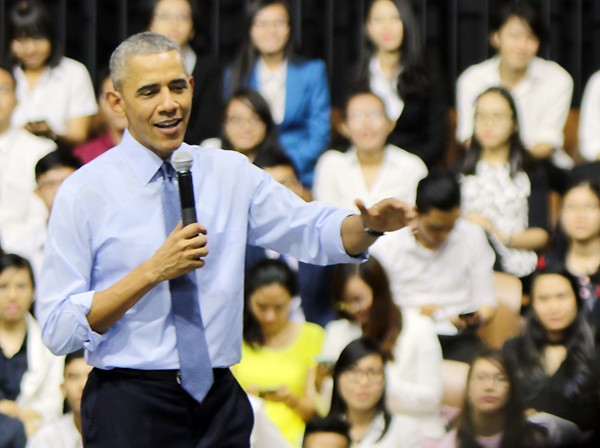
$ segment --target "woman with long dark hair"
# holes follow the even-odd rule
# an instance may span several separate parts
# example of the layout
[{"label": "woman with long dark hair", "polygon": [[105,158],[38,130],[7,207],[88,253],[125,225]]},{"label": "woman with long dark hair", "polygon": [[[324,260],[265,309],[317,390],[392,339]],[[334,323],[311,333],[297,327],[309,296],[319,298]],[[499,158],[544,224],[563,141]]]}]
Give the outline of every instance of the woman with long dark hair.
[{"label": "woman with long dark hair", "polygon": [[[444,431],[439,415],[442,392],[442,354],[433,324],[427,317],[401,313],[400,308],[393,302],[387,276],[379,262],[372,255],[368,261],[359,265],[338,265],[334,271],[332,285],[332,293],[335,308],[339,311],[341,319],[328,323],[321,358],[335,360],[347,343],[361,336],[371,338],[379,344],[388,361],[386,369],[388,382],[386,397],[391,411],[412,416],[419,424],[424,436],[434,439],[442,437]],[[327,397],[329,385],[325,380],[321,385],[321,396]],[[317,372],[324,377],[326,373],[321,366]]]},{"label": "woman with long dark hair", "polygon": [[497,255],[496,269],[521,277],[529,275],[536,267],[538,258],[536,252],[544,248],[548,240],[547,224],[548,208],[548,185],[544,170],[533,162],[520,141],[518,116],[514,100],[508,91],[501,87],[493,87],[486,90],[478,97],[475,105],[474,134],[462,165],[461,191],[462,199],[462,212],[466,218],[480,225],[486,232]]},{"label": "woman with long dark hair", "polygon": [[90,128],[91,118],[98,110],[93,87],[88,71],[80,62],[64,57],[55,26],[55,20],[50,15],[43,3],[36,0],[18,0],[8,13],[7,39],[8,48],[7,52],[14,67],[14,74],[17,81],[16,91],[18,102],[11,119],[15,126],[22,126],[30,132],[36,135],[61,141],[68,145],[82,144],[86,139]]},{"label": "woman with long dark hair", "polygon": [[388,139],[390,143],[419,156],[429,168],[442,158],[446,147],[446,139],[448,131],[447,103],[439,81],[427,69],[420,35],[419,26],[409,0],[374,0],[368,5],[365,26],[365,39],[359,63],[356,79],[357,88],[370,89],[384,100],[388,116],[396,123]]},{"label": "woman with long dark hair", "polygon": [[567,270],[577,278],[579,285],[579,293],[582,298],[586,309],[591,315],[592,322],[597,330],[600,326],[600,194],[600,180],[579,179],[572,182],[563,195],[560,212],[558,229],[550,251],[546,258],[549,263],[556,262],[563,262]]},{"label": "woman with long dark hair", "polygon": [[532,412],[542,412],[556,416],[576,424],[582,431],[597,429],[600,421],[599,370],[597,350],[592,329],[587,319],[585,310],[578,292],[579,288],[577,281],[562,265],[549,265],[534,275],[531,286],[531,304],[524,327],[520,336],[506,343],[504,349],[512,358],[517,366],[517,371],[523,391],[525,406]]},{"label": "woman with long dark hair", "polygon": [[320,327],[313,323],[293,321],[289,318],[292,299],[299,291],[295,274],[285,263],[278,260],[265,259],[255,264],[246,272],[242,356],[240,363],[231,369],[241,386],[248,392],[265,400],[264,410],[292,446],[296,446],[301,439],[306,421],[313,417],[315,412],[314,393],[315,357],[321,350],[324,333]]},{"label": "woman with long dark hair", "polygon": [[470,365],[467,380],[467,392],[461,412],[453,427],[437,448],[530,448],[544,446],[544,431],[539,427],[527,421],[515,367],[512,361],[502,351],[490,350],[478,355]]},{"label": "woman with long dark hair", "polygon": [[375,340],[362,337],[349,343],[341,352],[333,370],[333,392],[329,414],[347,421],[350,425],[350,433],[353,448],[397,448],[422,447],[422,438],[419,425],[411,418],[397,414],[392,414],[386,409],[385,400],[386,374],[385,370],[386,356]]},{"label": "woman with long dark hair", "polygon": [[249,4],[246,16],[246,29],[244,39],[235,61],[225,77],[225,92],[226,96],[240,87],[250,87],[259,91],[269,104],[274,120],[279,125],[281,145],[294,162],[299,173],[300,179],[307,187],[312,185],[314,167],[317,159],[329,143],[330,123],[330,97],[325,65],[323,61],[302,59],[293,52],[293,33],[290,8],[286,0],[254,0]]}]

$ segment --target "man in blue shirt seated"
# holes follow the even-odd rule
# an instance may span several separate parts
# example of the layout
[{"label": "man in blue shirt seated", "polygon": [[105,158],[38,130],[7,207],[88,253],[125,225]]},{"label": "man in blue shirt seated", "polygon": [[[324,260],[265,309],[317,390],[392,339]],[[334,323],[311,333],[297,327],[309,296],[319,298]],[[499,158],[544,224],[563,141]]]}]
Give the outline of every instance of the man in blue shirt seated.
[{"label": "man in blue shirt seated", "polygon": [[[294,256],[302,261],[323,264],[359,262],[380,233],[401,228],[413,217],[409,206],[389,198],[367,209],[360,204],[360,216],[319,203],[306,203],[236,152],[190,146],[183,142],[192,100],[193,80],[186,72],[178,45],[159,34],[144,32],[126,39],[111,56],[111,76],[116,90],[106,97],[113,110],[126,116],[129,124],[121,143],[77,171],[64,182],[57,195],[49,225],[44,264],[36,310],[43,329],[43,340],[54,353],[63,354],[84,347],[92,369],[83,395],[82,424],[85,447],[247,447],[253,419],[248,399],[227,368],[241,360],[244,255],[247,243]],[[171,156],[178,150],[191,152],[193,183],[198,223],[170,226],[172,177]]]}]

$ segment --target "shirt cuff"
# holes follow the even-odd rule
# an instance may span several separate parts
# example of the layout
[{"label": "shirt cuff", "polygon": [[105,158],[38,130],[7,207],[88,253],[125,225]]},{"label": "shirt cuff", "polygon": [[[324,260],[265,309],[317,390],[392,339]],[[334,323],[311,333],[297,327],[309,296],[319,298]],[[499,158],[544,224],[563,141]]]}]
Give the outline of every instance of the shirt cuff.
[{"label": "shirt cuff", "polygon": [[78,312],[74,313],[76,319],[79,326],[86,335],[82,335],[84,340],[84,348],[89,351],[94,351],[104,339],[104,335],[97,333],[92,330],[86,317],[90,310],[95,292],[96,291],[89,291],[83,293],[75,294],[70,297],[71,302]]},{"label": "shirt cuff", "polygon": [[368,252],[366,251],[353,257],[347,253],[343,245],[341,234],[341,223],[349,216],[356,215],[356,212],[348,209],[340,209],[335,212],[331,219],[328,220],[324,227],[322,235],[322,246],[325,252],[333,263],[337,264],[348,263],[355,263],[365,261],[368,259]]}]

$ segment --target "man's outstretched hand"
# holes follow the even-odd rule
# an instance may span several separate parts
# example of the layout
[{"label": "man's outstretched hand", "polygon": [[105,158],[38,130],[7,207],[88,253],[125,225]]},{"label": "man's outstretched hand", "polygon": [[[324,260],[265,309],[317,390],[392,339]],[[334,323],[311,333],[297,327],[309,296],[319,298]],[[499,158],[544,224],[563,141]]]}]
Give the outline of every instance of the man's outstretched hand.
[{"label": "man's outstretched hand", "polygon": [[361,213],[361,217],[364,227],[367,227],[375,231],[386,232],[397,230],[406,226],[415,218],[415,213],[413,208],[407,204],[392,198],[386,198],[367,208],[361,200],[356,199],[355,203]]}]

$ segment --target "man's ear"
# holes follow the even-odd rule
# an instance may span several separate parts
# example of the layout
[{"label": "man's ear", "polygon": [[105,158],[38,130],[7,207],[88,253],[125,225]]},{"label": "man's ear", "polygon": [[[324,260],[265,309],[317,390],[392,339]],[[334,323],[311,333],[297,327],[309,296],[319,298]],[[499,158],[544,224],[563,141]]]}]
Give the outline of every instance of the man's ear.
[{"label": "man's ear", "polygon": [[192,91],[192,93],[194,88],[195,82],[194,77],[190,75],[188,79],[188,81],[190,85],[190,87]]},{"label": "man's ear", "polygon": [[119,116],[126,116],[124,103],[123,98],[121,93],[115,90],[116,91],[111,91],[107,92],[105,97],[106,101],[111,109]]}]

